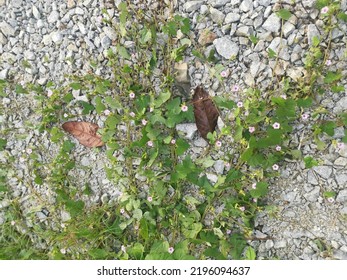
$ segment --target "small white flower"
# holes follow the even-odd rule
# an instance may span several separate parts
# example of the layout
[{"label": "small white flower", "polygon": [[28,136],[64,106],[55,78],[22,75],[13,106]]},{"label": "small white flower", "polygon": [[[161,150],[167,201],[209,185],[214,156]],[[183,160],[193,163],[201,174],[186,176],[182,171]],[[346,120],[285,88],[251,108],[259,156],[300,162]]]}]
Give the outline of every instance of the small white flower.
[{"label": "small white flower", "polygon": [[215,144],[217,147],[221,147],[222,146],[222,142],[218,140],[218,142],[217,140]]},{"label": "small white flower", "polygon": [[176,140],[174,139],[172,139],[170,143],[173,145],[176,144]]},{"label": "small white flower", "polygon": [[280,167],[276,164],[275,163],[272,167],[273,170],[277,171],[279,168]]},{"label": "small white flower", "polygon": [[130,112],[129,115],[134,118],[135,117],[135,113],[134,112]]},{"label": "small white flower", "polygon": [[32,153],[32,149],[28,148],[27,148],[26,152],[29,154],[31,154]]},{"label": "small white flower", "polygon": [[222,70],[220,74],[222,78],[223,77],[224,78],[228,76],[228,72],[224,70],[223,71]]},{"label": "small white flower", "polygon": [[186,105],[182,105],[181,108],[182,111],[184,112],[188,111],[188,107]]},{"label": "small white flower", "polygon": [[234,85],[232,88],[232,91],[236,92],[239,91],[239,86],[238,85]]},{"label": "small white flower", "polygon": [[152,202],[153,198],[150,196],[146,198],[148,199],[147,200],[150,202]]},{"label": "small white flower", "polygon": [[47,90],[47,96],[50,97],[54,94],[53,93],[52,90],[48,89],[50,90]]},{"label": "small white flower", "polygon": [[142,120],[141,122],[143,123],[141,124],[145,126],[147,124],[147,120],[143,119]]},{"label": "small white flower", "polygon": [[64,113],[63,117],[66,118],[68,117],[68,114],[66,113]]},{"label": "small white flower", "polygon": [[237,101],[237,107],[239,108],[243,107],[243,102],[239,101],[238,103]]},{"label": "small white flower", "polygon": [[257,198],[253,198],[253,202],[256,203],[257,202]]},{"label": "small white flower", "polygon": [[326,66],[330,66],[332,63],[332,61],[330,60],[326,60],[325,64]]},{"label": "small white flower", "polygon": [[281,98],[286,100],[287,98],[287,96],[285,95],[280,95]]},{"label": "small white flower", "polygon": [[147,144],[149,147],[153,147],[153,142],[152,141],[148,141]]},{"label": "small white flower", "polygon": [[257,183],[253,183],[252,185],[252,189],[256,189],[256,187]]},{"label": "small white flower", "polygon": [[171,255],[174,251],[174,248],[173,247],[169,247],[168,250],[168,251]]},{"label": "small white flower", "polygon": [[106,116],[110,115],[111,111],[110,113],[110,110],[106,109],[104,112],[104,113]]},{"label": "small white flower", "polygon": [[301,117],[303,120],[307,120],[309,118],[309,114],[305,113],[304,114],[303,113]]},{"label": "small white flower", "polygon": [[131,99],[134,99],[135,97],[135,93],[133,92],[132,91],[129,95],[130,100]]},{"label": "small white flower", "polygon": [[242,207],[239,207],[240,211],[244,212],[245,211],[245,207],[244,206],[240,206]]},{"label": "small white flower", "polygon": [[279,129],[280,128],[280,124],[276,122],[273,124],[273,128],[275,129]]},{"label": "small white flower", "polygon": [[281,146],[277,145],[275,149],[277,150],[275,151],[281,151]]},{"label": "small white flower", "polygon": [[120,211],[121,214],[124,214],[125,212],[124,208],[121,208]]},{"label": "small white flower", "polygon": [[63,248],[61,250],[60,248],[60,252],[63,254],[66,254],[66,250],[67,249]]},{"label": "small white flower", "polygon": [[126,247],[123,245],[121,245],[121,251],[125,253],[126,253]]},{"label": "small white flower", "polygon": [[328,202],[333,203],[335,201],[333,197],[329,197],[328,199],[327,197]]},{"label": "small white flower", "polygon": [[12,227],[13,226],[17,223],[16,222],[12,220],[11,223]]},{"label": "small white flower", "polygon": [[253,133],[255,131],[255,127],[249,127],[248,129],[250,133]]},{"label": "small white flower", "polygon": [[227,235],[230,235],[232,231],[229,229],[227,229],[226,232]]},{"label": "small white flower", "polygon": [[322,14],[325,14],[329,11],[329,7],[326,6],[322,8],[321,11]]}]

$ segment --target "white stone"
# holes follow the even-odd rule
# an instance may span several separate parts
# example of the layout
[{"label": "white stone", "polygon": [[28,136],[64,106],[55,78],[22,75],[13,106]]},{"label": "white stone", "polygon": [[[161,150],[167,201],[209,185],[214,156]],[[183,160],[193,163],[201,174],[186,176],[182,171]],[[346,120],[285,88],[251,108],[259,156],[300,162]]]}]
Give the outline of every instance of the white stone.
[{"label": "white stone", "polygon": [[33,14],[36,19],[40,19],[41,17],[41,15],[36,6],[33,5],[32,10]]},{"label": "white stone", "polygon": [[274,13],[272,13],[266,20],[263,24],[262,28],[263,27],[266,30],[272,32],[278,32],[280,29],[281,25],[281,21],[279,17]]},{"label": "white stone", "polygon": [[218,24],[222,24],[224,20],[225,16],[224,13],[212,7],[211,6],[210,11],[212,21]]},{"label": "white stone", "polygon": [[232,22],[237,22],[239,21],[241,17],[240,14],[236,13],[228,13],[225,18],[225,24],[234,23]]},{"label": "white stone", "polygon": [[192,12],[197,10],[201,7],[204,2],[202,1],[190,1],[186,2],[183,6],[183,9],[187,12]]},{"label": "white stone", "polygon": [[221,38],[215,39],[213,43],[215,47],[218,54],[227,59],[232,59],[230,58],[236,57],[239,51],[239,46],[235,43],[233,42],[229,39],[225,37],[223,37]]},{"label": "white stone", "polygon": [[185,138],[190,140],[193,139],[195,132],[196,134],[197,128],[197,127],[195,123],[185,123],[183,124],[177,124],[176,127],[176,131],[177,129],[178,133],[182,133]]},{"label": "white stone", "polygon": [[14,36],[15,34],[15,30],[11,25],[4,21],[3,20],[0,24],[0,31],[6,36]]},{"label": "white stone", "polygon": [[212,7],[217,8],[221,7],[227,4],[228,3],[230,3],[230,0],[209,0],[208,3],[208,5],[209,3]]},{"label": "white stone", "polygon": [[58,11],[54,10],[53,10],[48,17],[47,20],[49,23],[53,23],[57,22],[60,16]]},{"label": "white stone", "polygon": [[82,8],[78,7],[75,8],[75,13],[78,15],[84,15],[84,10]]},{"label": "white stone", "polygon": [[313,170],[320,176],[325,179],[328,179],[332,173],[332,167],[330,166],[316,166],[312,168],[314,169]]}]

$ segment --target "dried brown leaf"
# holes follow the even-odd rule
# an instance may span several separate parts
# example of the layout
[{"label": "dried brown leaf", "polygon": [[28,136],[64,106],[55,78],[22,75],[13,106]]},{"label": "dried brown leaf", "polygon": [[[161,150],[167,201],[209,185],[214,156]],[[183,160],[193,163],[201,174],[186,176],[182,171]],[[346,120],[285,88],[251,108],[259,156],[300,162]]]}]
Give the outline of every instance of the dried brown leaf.
[{"label": "dried brown leaf", "polygon": [[218,121],[219,114],[218,110],[213,102],[210,97],[207,91],[205,91],[202,87],[198,86],[195,90],[192,101],[193,101],[195,120],[198,129],[202,137],[207,140],[207,135],[209,132],[213,133],[217,124],[217,119]]},{"label": "dried brown leaf", "polygon": [[96,134],[97,130],[98,130],[99,126],[93,123],[88,122],[84,122],[70,121],[71,122],[67,122],[62,125],[63,129],[73,135],[79,142],[81,144],[87,147],[96,147],[103,146],[104,144],[101,139],[101,136]]}]

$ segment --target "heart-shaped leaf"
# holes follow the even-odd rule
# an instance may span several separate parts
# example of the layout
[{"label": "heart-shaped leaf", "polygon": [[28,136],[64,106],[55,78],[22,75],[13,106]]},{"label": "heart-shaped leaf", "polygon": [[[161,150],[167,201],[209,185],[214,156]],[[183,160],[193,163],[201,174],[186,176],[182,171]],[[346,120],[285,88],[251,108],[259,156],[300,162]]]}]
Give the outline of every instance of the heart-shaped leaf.
[{"label": "heart-shaped leaf", "polygon": [[205,91],[202,87],[198,86],[195,90],[192,101],[193,101],[195,119],[197,127],[202,137],[207,141],[207,135],[209,132],[213,133],[217,124],[219,113],[215,105],[211,99],[207,91]]},{"label": "heart-shaped leaf", "polygon": [[97,130],[98,130],[99,126],[93,123],[87,122],[83,122],[71,121],[63,124],[62,126],[64,130],[72,134],[79,142],[81,144],[87,147],[96,147],[103,146],[104,144],[101,139],[101,136],[96,134]]}]

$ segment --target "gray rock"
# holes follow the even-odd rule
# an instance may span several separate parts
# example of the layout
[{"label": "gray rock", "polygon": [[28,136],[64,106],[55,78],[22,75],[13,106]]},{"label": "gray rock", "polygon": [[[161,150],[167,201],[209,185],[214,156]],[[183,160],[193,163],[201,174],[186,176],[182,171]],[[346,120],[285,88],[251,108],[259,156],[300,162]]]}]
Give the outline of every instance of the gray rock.
[{"label": "gray rock", "polygon": [[316,1],[317,0],[303,0],[302,3],[304,7],[308,8],[312,8]]},{"label": "gray rock", "polygon": [[29,60],[34,60],[35,58],[35,56],[34,52],[27,50],[25,51],[24,52],[24,57]]},{"label": "gray rock", "polygon": [[63,38],[62,34],[58,31],[54,31],[56,32],[52,32],[51,37],[52,41],[57,44],[58,43],[60,43],[61,42]]},{"label": "gray rock", "polygon": [[344,188],[342,187],[347,187],[347,174],[345,173],[340,174],[336,175],[336,181],[339,186],[339,187]]},{"label": "gray rock", "polygon": [[101,39],[101,44],[104,49],[108,49],[110,47],[111,43],[111,41],[109,37],[107,36],[103,36]]},{"label": "gray rock", "polygon": [[7,79],[9,69],[6,69],[6,68],[0,71],[0,79]]},{"label": "gray rock", "polygon": [[214,166],[213,166],[217,174],[223,174],[224,168],[224,161],[222,160],[217,160],[214,164]]},{"label": "gray rock", "polygon": [[317,201],[318,198],[320,193],[320,187],[318,186],[314,188],[311,192],[304,194],[304,196],[308,201],[313,202]]},{"label": "gray rock", "polygon": [[107,26],[103,28],[103,30],[107,37],[108,37],[112,40],[116,40],[118,37],[117,32],[112,28],[108,26]]},{"label": "gray rock", "polygon": [[310,169],[307,173],[307,182],[310,184],[314,185],[318,185],[318,181],[313,171],[311,170]]},{"label": "gray rock", "polygon": [[237,55],[239,51],[239,46],[235,43],[233,42],[229,39],[225,37],[215,39],[213,43],[216,48],[217,53],[226,59],[230,59],[237,56]]},{"label": "gray rock", "polygon": [[23,0],[12,0],[11,2],[12,6],[16,8],[20,8],[22,5],[23,4]]},{"label": "gray rock", "polygon": [[6,1],[5,3],[6,0],[0,0],[0,6],[1,6],[5,5]]},{"label": "gray rock", "polygon": [[252,32],[251,33],[251,28],[248,26],[240,26],[236,31],[236,35],[239,36],[248,37],[250,36]]},{"label": "gray rock", "polygon": [[71,216],[69,212],[62,210],[61,212],[61,216],[62,222],[65,222],[70,220],[71,218]]},{"label": "gray rock", "polygon": [[80,7],[76,7],[75,9],[75,13],[78,15],[84,15],[84,10]]},{"label": "gray rock", "polygon": [[313,170],[321,177],[325,179],[327,179],[331,176],[332,172],[333,171],[331,166],[317,166],[313,167]]},{"label": "gray rock", "polygon": [[1,32],[0,33],[0,45],[4,45],[7,44],[8,41],[5,35]]},{"label": "gray rock", "polygon": [[209,0],[208,3],[208,5],[209,3],[212,7],[217,8],[221,7],[228,3],[230,3],[230,0]]},{"label": "gray rock", "polygon": [[274,13],[272,13],[264,22],[262,27],[266,30],[270,32],[278,32],[280,30],[281,26],[281,21],[279,17]]},{"label": "gray rock", "polygon": [[32,6],[32,11],[34,16],[36,19],[40,19],[41,17],[41,15],[39,11],[35,5]]},{"label": "gray rock", "polygon": [[15,34],[15,30],[11,25],[4,21],[3,20],[0,24],[0,30],[6,37],[9,36],[14,36]]},{"label": "gray rock", "polygon": [[338,101],[333,109],[333,111],[335,114],[344,113],[342,112],[347,111],[347,96],[343,97]]},{"label": "gray rock", "polygon": [[183,134],[183,136],[187,139],[192,140],[197,130],[196,124],[194,123],[183,123],[185,124],[180,124],[176,125],[176,128],[177,132]]},{"label": "gray rock", "polygon": [[347,159],[343,157],[340,157],[338,158],[334,161],[334,165],[341,166],[347,166]]},{"label": "gray rock", "polygon": [[243,0],[240,6],[240,10],[244,12],[248,12],[252,10],[253,10],[253,1],[251,0]]},{"label": "gray rock", "polygon": [[336,198],[336,201],[342,203],[347,201],[347,189],[346,189],[339,191],[339,192]]},{"label": "gray rock", "polygon": [[187,12],[192,12],[197,10],[201,7],[204,2],[205,1],[189,1],[187,2],[183,5],[183,9]]},{"label": "gray rock", "polygon": [[241,17],[240,14],[236,13],[228,13],[225,18],[225,24],[234,23],[232,22],[237,22],[239,21]]},{"label": "gray rock", "polygon": [[307,33],[308,43],[311,47],[313,43],[313,38],[316,37],[319,39],[320,37],[320,33],[316,26],[317,25],[311,24],[309,24],[307,28]]},{"label": "gray rock", "polygon": [[265,248],[268,250],[270,250],[272,247],[273,249],[274,243],[272,240],[267,240],[265,243]]},{"label": "gray rock", "polygon": [[281,248],[285,248],[287,245],[287,241],[285,240],[278,240],[280,241],[275,241],[274,246],[274,248],[278,249]]},{"label": "gray rock", "polygon": [[259,4],[259,5],[267,7],[270,5],[271,1],[272,0],[258,0]]},{"label": "gray rock", "polygon": [[200,8],[200,14],[203,15],[207,14],[208,10],[208,6],[204,5],[203,4]]},{"label": "gray rock", "polygon": [[60,16],[58,11],[54,10],[53,10],[48,17],[47,20],[49,23],[53,23],[57,22]]},{"label": "gray rock", "polygon": [[334,251],[333,256],[335,259],[342,260],[347,260],[347,253],[344,252],[340,250],[336,250],[338,251]]},{"label": "gray rock", "polygon": [[294,24],[293,24],[288,21],[287,20],[283,26],[283,34],[286,39],[295,29],[296,28]]},{"label": "gray rock", "polygon": [[214,174],[210,173],[206,173],[206,176],[209,181],[214,184],[218,181],[218,176]]},{"label": "gray rock", "polygon": [[218,24],[222,24],[224,20],[225,16],[224,13],[212,7],[211,6],[210,11],[212,21]]}]

